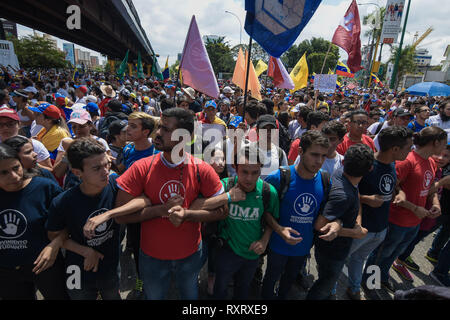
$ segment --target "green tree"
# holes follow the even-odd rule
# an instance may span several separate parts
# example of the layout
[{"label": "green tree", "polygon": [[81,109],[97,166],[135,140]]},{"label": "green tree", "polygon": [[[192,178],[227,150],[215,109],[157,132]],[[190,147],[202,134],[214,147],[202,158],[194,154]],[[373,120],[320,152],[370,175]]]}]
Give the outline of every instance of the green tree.
[{"label": "green tree", "polygon": [[[321,38],[313,38],[310,40],[305,40],[297,45],[294,45],[283,54],[281,58],[286,69],[294,68],[297,63],[306,51],[306,57],[310,74],[314,73],[320,73],[321,71],[325,56],[331,42]],[[338,46],[332,45],[329,53],[328,54],[327,60],[323,69],[323,73],[327,73],[329,69],[334,70],[337,63],[340,57]]]},{"label": "green tree", "polygon": [[178,74],[178,69],[177,67],[179,66],[180,62],[178,59],[174,64],[172,64],[169,68],[170,75],[172,75],[172,78],[176,78]]},{"label": "green tree", "polygon": [[[403,48],[400,53],[399,66],[398,64],[397,78],[395,82],[395,89],[397,86],[399,81],[402,77],[408,73],[414,73],[416,70],[416,64],[414,60],[415,54],[415,48],[409,45]],[[397,55],[399,49],[398,46],[393,46],[391,50],[391,56],[389,62],[395,63]]]},{"label": "green tree", "polygon": [[[270,56],[256,41],[252,41],[252,46],[251,59],[253,63],[257,63],[261,58],[265,63],[268,63]],[[235,46],[231,49],[234,60],[237,60],[237,57],[239,52],[239,48],[241,48],[243,52],[248,50],[249,46],[246,44],[240,44],[242,45],[237,45]]]},{"label": "green tree", "polygon": [[34,35],[30,35],[19,39],[12,37],[8,37],[8,40],[13,42],[15,51],[21,67],[26,68],[62,68],[67,67],[71,64],[65,60],[65,53],[54,48],[53,44],[50,40]]},{"label": "green tree", "polygon": [[231,51],[228,41],[225,41],[225,37],[220,37],[217,39],[212,39],[208,38],[205,44],[206,49],[211,63],[214,71],[217,77],[219,72],[233,72],[234,68],[234,62]]}]

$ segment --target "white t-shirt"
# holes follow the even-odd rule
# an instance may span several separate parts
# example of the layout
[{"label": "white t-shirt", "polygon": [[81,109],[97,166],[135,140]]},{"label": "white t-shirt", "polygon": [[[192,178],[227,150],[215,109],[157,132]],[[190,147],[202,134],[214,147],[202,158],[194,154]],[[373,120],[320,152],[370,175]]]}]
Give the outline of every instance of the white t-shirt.
[{"label": "white t-shirt", "polygon": [[[380,123],[381,122],[376,122],[374,123],[368,127],[367,131],[372,135],[374,135]],[[380,131],[385,128],[387,127],[387,122],[389,121],[384,121],[383,124],[382,129],[380,129]]]},{"label": "white t-shirt", "polygon": [[296,139],[301,137],[303,133],[307,131],[307,129],[305,128],[303,128],[299,126],[296,130],[294,134],[294,138],[292,139]]},{"label": "white t-shirt", "polygon": [[[380,149],[379,143],[378,141],[378,137],[379,133],[374,137],[374,143],[377,150],[378,152]],[[381,132],[381,131],[389,126],[388,123],[388,121],[385,121],[380,131],[378,132]]]},{"label": "white t-shirt", "polygon": [[[285,153],[282,149],[278,148],[273,144],[272,143],[271,150],[267,151],[261,150],[263,153],[265,157],[265,163],[262,168],[260,178],[263,179],[267,176],[271,174],[273,172],[279,169],[280,166],[287,166],[288,164],[287,157]],[[280,164],[279,157],[279,151],[283,152],[282,153],[281,158],[281,162]]]},{"label": "white t-shirt", "polygon": [[436,126],[441,128],[447,132],[447,142],[450,143],[450,121],[442,121],[442,120],[439,114],[438,115],[432,116],[428,119],[428,123],[432,126]]},{"label": "white t-shirt", "polygon": [[[107,143],[104,139],[101,138],[96,136],[92,136],[92,138],[101,143],[105,147],[106,151],[109,151],[110,149],[109,145]],[[63,142],[64,140],[73,139],[68,137],[62,139],[60,144],[57,150],[62,152],[66,152],[65,151],[63,147]]]},{"label": "white t-shirt", "polygon": [[37,153],[37,161],[38,163],[43,161],[49,158],[50,156],[49,152],[48,151],[45,147],[40,141],[33,139],[31,139],[34,151]]},{"label": "white t-shirt", "polygon": [[40,125],[37,125],[35,120],[34,120],[31,125],[30,134],[31,132],[31,137],[36,136],[44,127]]},{"label": "white t-shirt", "polygon": [[[335,158],[326,158],[321,168],[323,170],[328,172],[331,177],[335,171],[342,167],[343,167],[343,162],[344,156],[336,152],[336,154]],[[299,155],[296,160],[294,164],[295,166],[299,164],[300,160],[300,155]]]}]

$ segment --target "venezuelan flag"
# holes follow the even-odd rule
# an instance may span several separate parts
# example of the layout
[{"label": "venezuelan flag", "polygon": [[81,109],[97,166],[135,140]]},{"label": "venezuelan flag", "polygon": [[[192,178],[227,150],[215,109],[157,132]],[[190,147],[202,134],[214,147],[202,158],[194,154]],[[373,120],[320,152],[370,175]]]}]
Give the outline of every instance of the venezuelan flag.
[{"label": "venezuelan flag", "polygon": [[336,66],[336,74],[347,77],[354,78],[354,73],[351,73],[351,72],[347,65],[338,60],[338,62]]},{"label": "venezuelan flag", "polygon": [[164,69],[162,74],[163,74],[164,81],[168,80],[170,78],[170,74],[169,70],[168,61],[169,55],[166,60],[165,68]]},{"label": "venezuelan flag", "polygon": [[381,87],[384,87],[383,83],[381,82],[377,76],[373,73],[371,73],[371,77],[373,82],[377,85]]}]

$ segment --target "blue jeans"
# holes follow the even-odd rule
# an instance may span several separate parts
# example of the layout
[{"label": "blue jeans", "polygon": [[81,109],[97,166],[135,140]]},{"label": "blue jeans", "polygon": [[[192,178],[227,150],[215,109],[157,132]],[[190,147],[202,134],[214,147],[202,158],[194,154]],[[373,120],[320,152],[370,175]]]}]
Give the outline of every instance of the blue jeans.
[{"label": "blue jeans", "polygon": [[95,282],[91,283],[81,283],[81,289],[67,289],[68,293],[71,300],[96,300],[99,292],[103,300],[121,300],[119,289],[119,274],[118,270],[113,270],[97,278]]},{"label": "blue jeans", "polygon": [[[419,225],[412,227],[403,227],[390,223],[389,222],[386,238],[377,249],[372,252],[367,261],[365,269],[371,265],[377,265],[380,267],[381,275],[381,282],[387,282],[389,279],[389,270],[393,263],[402,252],[406,249],[416,236],[419,230]],[[364,272],[363,281],[366,279],[366,272]]]},{"label": "blue jeans", "polygon": [[160,260],[149,256],[145,254],[140,249],[140,257],[139,261],[140,269],[140,275],[143,282],[143,288],[145,296],[149,300],[162,300],[166,298],[169,288],[171,280],[171,273],[173,272],[180,295],[180,299],[185,300],[194,300],[198,299],[198,277],[201,267],[202,243],[200,243],[197,251],[193,254],[183,259],[175,260]]},{"label": "blue jeans", "polygon": [[347,260],[346,264],[348,268],[348,284],[351,291],[355,293],[360,291],[361,282],[362,278],[362,274],[364,263],[370,254],[382,243],[385,238],[387,233],[387,228],[381,231],[376,233],[370,231],[364,238],[360,239],[353,239],[352,245],[349,256]]},{"label": "blue jeans", "polygon": [[345,263],[345,259],[343,260],[339,260],[331,259],[326,255],[322,253],[316,248],[315,251],[315,258],[317,263],[318,275],[318,279],[314,283],[307,295],[306,300],[327,300],[332,292],[334,286],[338,279],[343,267]]},{"label": "blue jeans", "polygon": [[214,299],[226,299],[228,284],[233,277],[234,279],[234,295],[233,299],[242,300],[248,299],[248,296],[251,282],[258,266],[259,259],[252,260],[244,258],[235,254],[229,246],[225,244],[223,247],[218,250],[216,258],[216,267],[215,265],[216,277],[214,287]]},{"label": "blue jeans", "polygon": [[274,290],[275,284],[278,279],[280,283],[278,291],[278,299],[285,300],[287,295],[299,272],[303,266],[307,256],[287,256],[281,255],[273,251],[270,251],[267,258],[267,267],[262,288],[262,293],[263,299],[275,299],[276,297]]}]

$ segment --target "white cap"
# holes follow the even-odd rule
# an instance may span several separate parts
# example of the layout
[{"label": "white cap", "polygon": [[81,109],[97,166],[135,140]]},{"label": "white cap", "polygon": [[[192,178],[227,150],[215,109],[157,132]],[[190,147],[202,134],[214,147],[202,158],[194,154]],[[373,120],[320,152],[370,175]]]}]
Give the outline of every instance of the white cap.
[{"label": "white cap", "polygon": [[92,102],[97,103],[97,97],[96,97],[92,95],[88,95],[86,98],[87,103],[88,102]]},{"label": "white cap", "polygon": [[235,91],[230,88],[232,87],[227,86],[223,88],[223,93],[234,93]]}]

